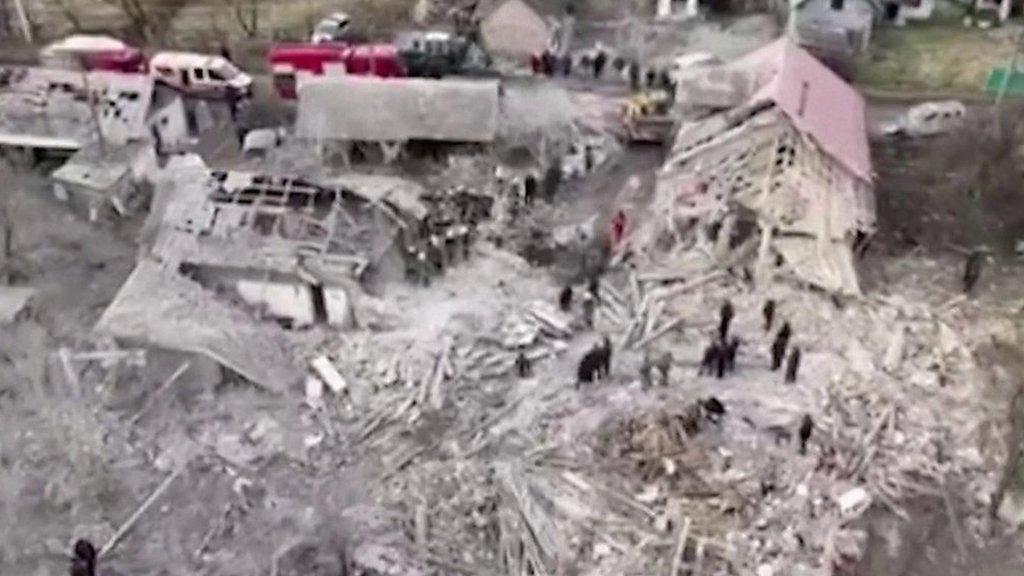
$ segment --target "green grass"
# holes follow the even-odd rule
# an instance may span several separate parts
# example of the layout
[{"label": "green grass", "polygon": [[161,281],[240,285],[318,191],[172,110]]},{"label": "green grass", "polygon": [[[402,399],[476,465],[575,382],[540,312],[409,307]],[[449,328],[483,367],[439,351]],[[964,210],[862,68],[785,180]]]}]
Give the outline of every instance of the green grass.
[{"label": "green grass", "polygon": [[1013,51],[1013,38],[1015,31],[1004,29],[981,30],[976,28],[965,28],[958,17],[948,16],[926,22],[909,23],[905,28],[877,27],[869,52],[857,62],[857,82],[865,86],[890,91],[947,92],[953,94],[982,93],[986,78],[992,67],[1005,64]]}]

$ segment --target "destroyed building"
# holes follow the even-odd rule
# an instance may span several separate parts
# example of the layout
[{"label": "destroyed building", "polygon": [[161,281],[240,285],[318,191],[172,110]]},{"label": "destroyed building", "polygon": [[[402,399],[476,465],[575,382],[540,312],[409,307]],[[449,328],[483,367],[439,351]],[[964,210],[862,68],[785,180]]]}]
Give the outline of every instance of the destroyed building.
[{"label": "destroyed building", "polygon": [[178,190],[178,197],[166,207],[163,227],[156,237],[152,253],[159,260],[195,278],[200,284],[231,290],[248,305],[258,308],[268,316],[297,327],[323,322],[337,327],[350,323],[350,292],[371,264],[378,262],[392,249],[400,226],[379,214],[373,204],[365,202],[341,188],[323,186],[298,178],[236,172],[215,172],[206,180]]},{"label": "destroyed building", "polygon": [[17,148],[28,150],[73,152],[87,145],[99,144],[112,148],[122,146],[130,142],[151,139],[156,132],[166,143],[180,140],[185,137],[179,132],[180,124],[173,123],[164,109],[174,107],[174,97],[157,99],[152,78],[146,75],[95,71],[86,73],[56,69],[10,67],[0,69],[0,146],[6,149]]},{"label": "destroyed building", "polygon": [[180,97],[158,92],[148,75],[35,68],[0,68],[0,150],[20,164],[31,165],[47,157],[71,157],[52,175],[54,195],[94,221],[104,212],[127,213],[139,197],[140,187],[156,164],[156,151],[183,146],[189,139],[185,110]]},{"label": "destroyed building", "polygon": [[365,197],[340,185],[318,185],[300,178],[239,172],[213,172],[195,168],[188,176],[178,178],[155,204],[161,209],[150,252],[138,265],[97,325],[97,331],[128,341],[161,348],[205,354],[252,381],[276,389],[298,381],[286,338],[270,319],[287,328],[304,328],[318,323],[338,327],[349,327],[355,320],[352,301],[371,266],[401,255],[396,248],[401,231],[425,215],[425,209],[396,186],[397,179],[344,180],[368,192]]},{"label": "destroyed building", "polygon": [[873,177],[864,119],[864,102],[857,92],[805,51],[784,37],[728,66],[751,76],[751,92],[738,107],[683,125],[659,176],[655,213],[669,215],[661,232],[677,238],[694,231],[699,241],[716,243],[719,257],[732,264],[756,253],[760,270],[773,269],[790,273],[800,280],[829,291],[858,294],[860,285],[854,263],[854,252],[876,228]]}]

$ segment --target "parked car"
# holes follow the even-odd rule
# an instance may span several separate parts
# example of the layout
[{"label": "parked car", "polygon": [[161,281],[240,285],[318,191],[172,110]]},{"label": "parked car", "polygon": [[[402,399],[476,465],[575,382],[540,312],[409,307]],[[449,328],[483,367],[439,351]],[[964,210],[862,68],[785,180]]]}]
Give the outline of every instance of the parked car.
[{"label": "parked car", "polygon": [[156,81],[175,88],[184,93],[196,96],[216,98],[224,98],[233,92],[235,96],[246,97],[251,95],[253,78],[240,70],[232,63],[222,56],[184,52],[161,52],[153,56],[150,62],[151,73]]},{"label": "parked car", "polygon": [[919,137],[934,136],[955,130],[963,125],[966,112],[964,105],[958,101],[953,100],[925,102],[912,107],[902,116],[895,121],[883,127],[883,132],[889,136],[898,136]]},{"label": "parked car", "polygon": [[336,12],[321,20],[315,27],[310,40],[313,44],[327,43],[344,41],[349,36],[351,25],[351,19],[347,14],[340,12]]},{"label": "parked car", "polygon": [[279,44],[271,48],[268,57],[273,76],[275,90],[281,98],[292,99],[296,97],[297,74],[302,73],[322,75],[334,69],[339,73],[385,77],[400,77],[405,75],[405,69],[396,47],[389,44],[369,44],[352,46],[342,43],[323,43],[321,44]]},{"label": "parked car", "polygon": [[147,61],[142,51],[113,37],[98,35],[72,35],[43,47],[39,54],[41,63],[46,67],[72,69],[99,70],[128,73],[147,73]]}]

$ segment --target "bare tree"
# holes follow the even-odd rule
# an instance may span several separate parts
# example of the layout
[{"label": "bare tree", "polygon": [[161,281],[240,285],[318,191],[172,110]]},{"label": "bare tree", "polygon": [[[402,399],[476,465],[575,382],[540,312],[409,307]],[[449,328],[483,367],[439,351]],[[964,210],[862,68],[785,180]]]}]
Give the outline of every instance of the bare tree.
[{"label": "bare tree", "polygon": [[259,0],[230,0],[231,8],[236,20],[246,37],[251,38],[256,37],[259,32]]},{"label": "bare tree", "polygon": [[75,4],[75,0],[57,0],[57,4],[60,11],[72,28],[73,32],[80,32],[82,29],[81,19],[77,11]]},{"label": "bare tree", "polygon": [[152,17],[148,6],[146,0],[101,0],[105,3],[117,7],[125,16],[129,21],[133,30],[142,40],[147,41],[152,38]]}]

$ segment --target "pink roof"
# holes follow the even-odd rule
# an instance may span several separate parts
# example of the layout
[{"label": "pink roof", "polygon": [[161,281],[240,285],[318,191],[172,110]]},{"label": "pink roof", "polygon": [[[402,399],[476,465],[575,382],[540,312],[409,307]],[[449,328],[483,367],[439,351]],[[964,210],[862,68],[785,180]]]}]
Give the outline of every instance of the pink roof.
[{"label": "pink roof", "polygon": [[865,120],[865,104],[859,93],[819,61],[787,38],[783,37],[739,59],[733,65],[754,72],[756,90],[750,99],[750,103],[770,101],[782,109],[798,129],[808,134],[831,156],[861,179],[871,181],[873,177]]}]

